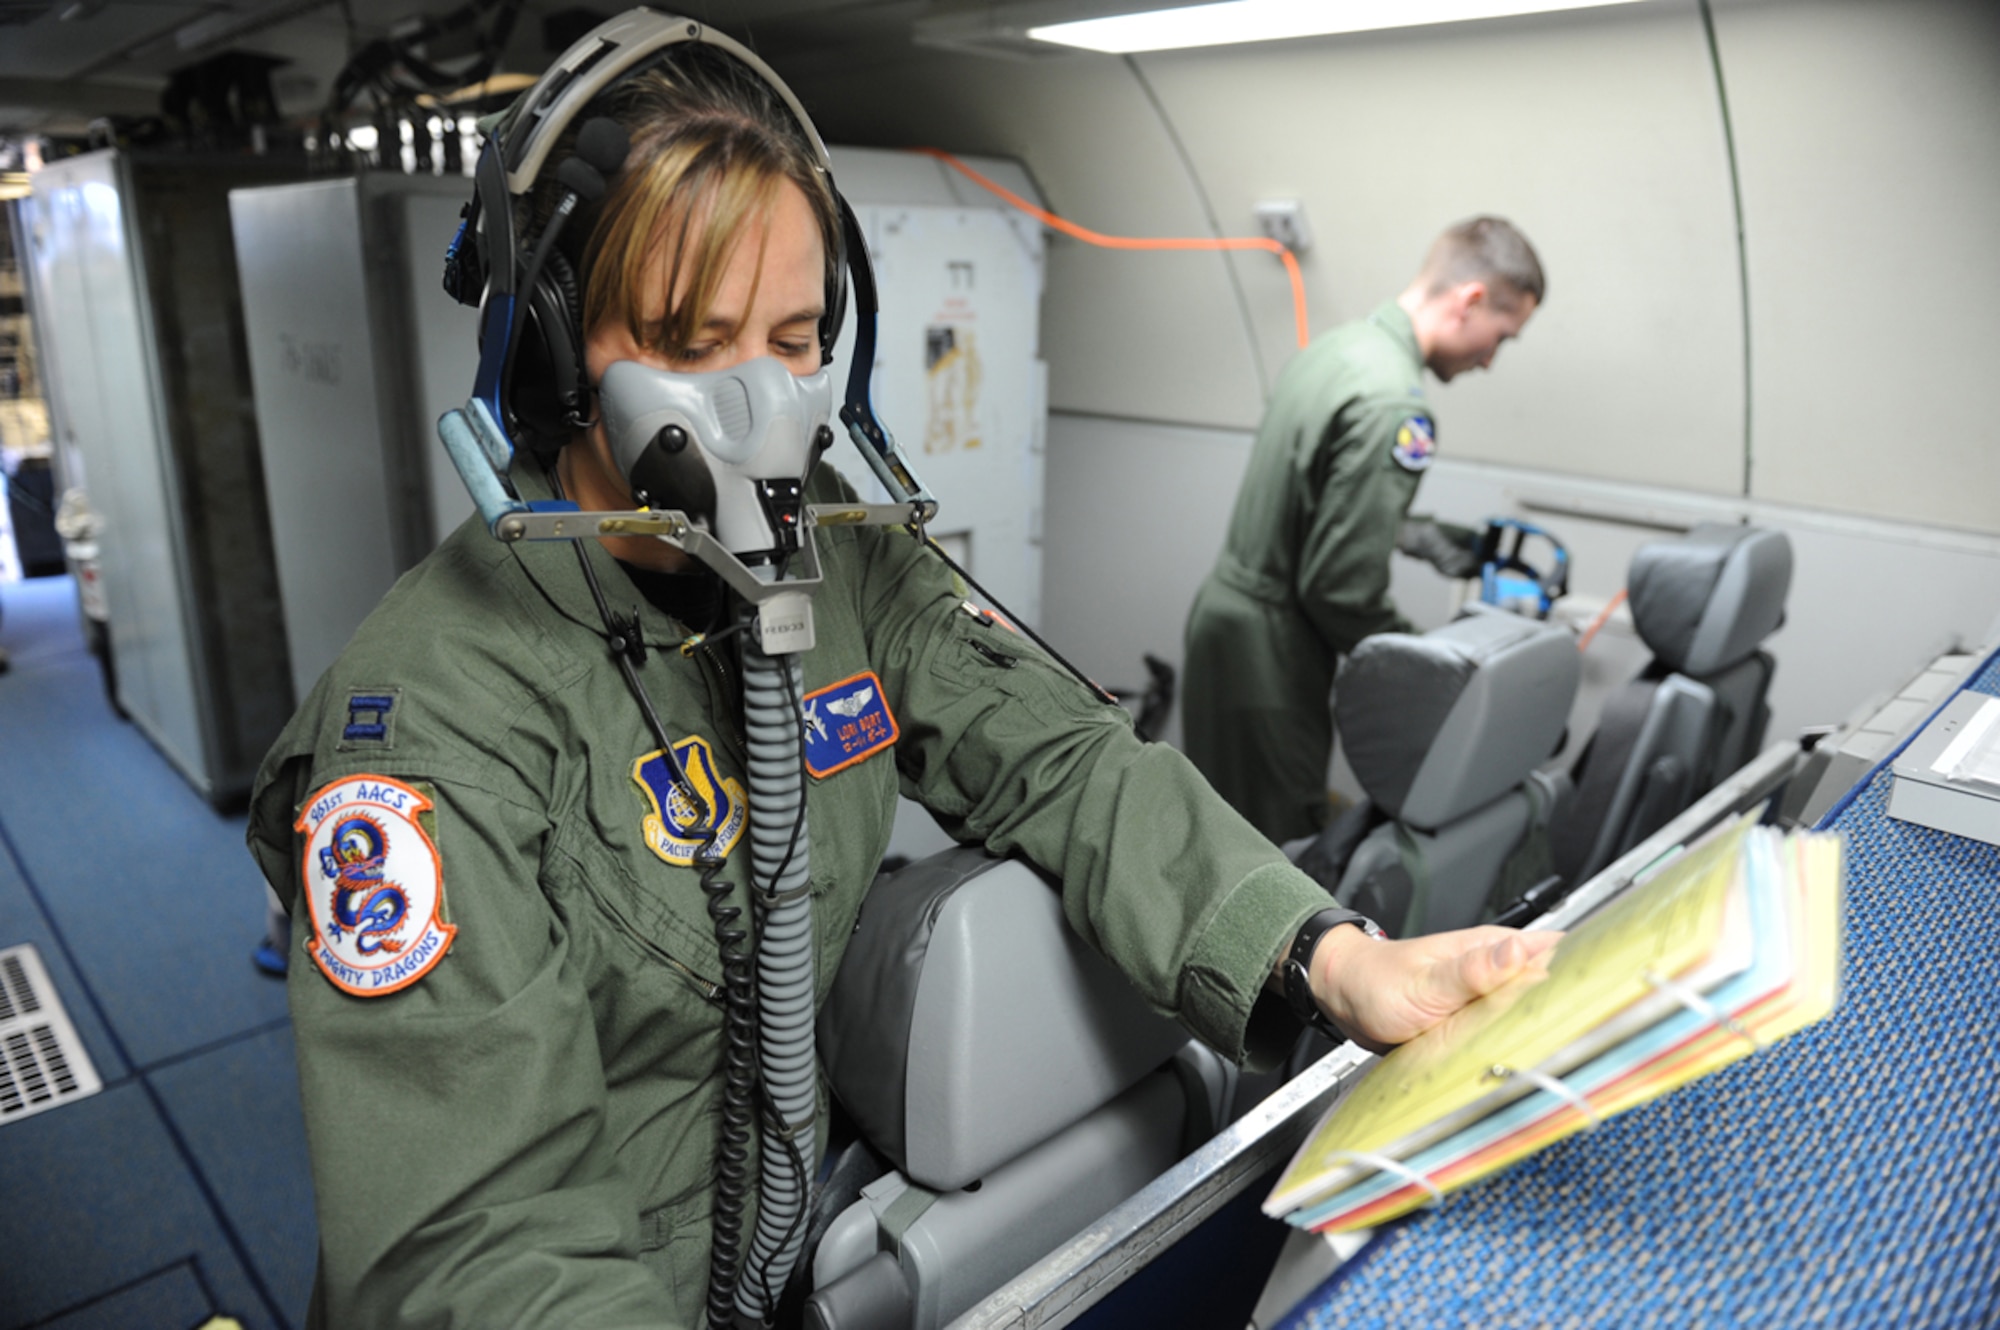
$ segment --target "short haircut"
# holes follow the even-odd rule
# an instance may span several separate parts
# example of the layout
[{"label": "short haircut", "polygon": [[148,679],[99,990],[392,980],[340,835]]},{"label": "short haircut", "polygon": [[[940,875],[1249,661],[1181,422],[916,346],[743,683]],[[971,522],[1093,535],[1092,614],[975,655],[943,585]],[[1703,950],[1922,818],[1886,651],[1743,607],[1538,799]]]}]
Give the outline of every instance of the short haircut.
[{"label": "short haircut", "polygon": [[1538,305],[1545,300],[1546,285],[1543,270],[1534,249],[1523,234],[1504,218],[1479,216],[1458,223],[1445,230],[1432,245],[1418,277],[1428,296],[1472,280],[1505,289],[1495,294],[1499,304],[1511,306],[1528,297]]}]

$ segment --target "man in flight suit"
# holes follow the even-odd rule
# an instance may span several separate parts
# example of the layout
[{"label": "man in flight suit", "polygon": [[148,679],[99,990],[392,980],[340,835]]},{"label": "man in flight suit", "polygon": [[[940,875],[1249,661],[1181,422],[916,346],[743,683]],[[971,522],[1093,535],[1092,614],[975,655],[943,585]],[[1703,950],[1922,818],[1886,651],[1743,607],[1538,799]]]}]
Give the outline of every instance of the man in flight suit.
[{"label": "man in flight suit", "polygon": [[1317,339],[1284,369],[1260,427],[1217,565],[1197,593],[1187,628],[1182,723],[1186,754],[1226,800],[1272,840],[1310,836],[1327,822],[1326,774],[1334,741],[1329,696],[1339,658],[1371,633],[1412,630],[1388,596],[1390,554],[1397,549],[1429,560],[1449,577],[1475,572],[1472,532],[1406,516],[1436,447],[1437,427],[1424,393],[1423,370],[1446,382],[1465,371],[1489,366],[1500,344],[1517,335],[1545,295],[1544,273],[1529,242],[1506,220],[1480,216],[1453,226],[1436,239],[1417,277],[1399,297]]}]

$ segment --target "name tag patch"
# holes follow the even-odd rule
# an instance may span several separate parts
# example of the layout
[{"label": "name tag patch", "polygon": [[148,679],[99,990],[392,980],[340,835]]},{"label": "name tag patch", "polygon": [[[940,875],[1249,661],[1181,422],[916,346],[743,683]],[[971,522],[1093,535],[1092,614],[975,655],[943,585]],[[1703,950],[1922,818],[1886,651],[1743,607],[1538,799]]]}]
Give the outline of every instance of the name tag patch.
[{"label": "name tag patch", "polygon": [[889,708],[878,678],[871,670],[808,694],[802,703],[806,767],[812,776],[823,779],[894,745],[899,736],[898,726]]},{"label": "name tag patch", "polygon": [[702,845],[712,837],[718,854],[726,855],[741,837],[747,817],[747,796],[739,780],[719,776],[710,744],[696,735],[674,745],[673,751],[705,810],[694,805],[676,784],[662,750],[655,750],[635,760],[631,774],[651,809],[642,819],[642,837],[650,849],[665,862],[678,866],[692,866]]},{"label": "name tag patch", "polygon": [[313,795],[294,827],[307,838],[302,867],[302,895],[314,931],[307,952],[324,975],[341,990],[361,997],[383,996],[414,984],[443,958],[457,930],[442,920],[442,859],[418,819],[433,803],[413,787],[382,776],[362,775],[335,781]]},{"label": "name tag patch", "polygon": [[1435,432],[1432,420],[1426,415],[1411,415],[1399,426],[1391,457],[1400,465],[1409,471],[1422,471],[1430,465],[1436,451]]}]

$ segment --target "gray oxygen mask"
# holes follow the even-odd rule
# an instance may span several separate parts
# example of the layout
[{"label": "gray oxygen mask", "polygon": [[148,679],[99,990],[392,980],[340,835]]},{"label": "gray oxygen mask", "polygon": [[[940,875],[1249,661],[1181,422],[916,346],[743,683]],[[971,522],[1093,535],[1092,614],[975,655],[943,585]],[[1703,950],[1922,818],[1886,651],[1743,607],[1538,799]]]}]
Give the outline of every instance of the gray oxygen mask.
[{"label": "gray oxygen mask", "polygon": [[598,390],[601,419],[616,462],[642,507],[679,509],[746,564],[779,564],[800,548],[805,522],[803,482],[812,464],[831,442],[832,385],[826,369],[798,377],[773,357],[759,357],[722,371],[677,374],[633,361],[615,361],[603,374]]}]

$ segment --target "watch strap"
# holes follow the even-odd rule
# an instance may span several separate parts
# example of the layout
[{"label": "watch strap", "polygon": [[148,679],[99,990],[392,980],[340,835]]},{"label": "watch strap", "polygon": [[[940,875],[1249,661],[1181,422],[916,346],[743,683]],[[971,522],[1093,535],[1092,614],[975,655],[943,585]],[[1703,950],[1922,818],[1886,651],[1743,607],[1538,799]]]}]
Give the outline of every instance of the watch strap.
[{"label": "watch strap", "polygon": [[1281,970],[1283,996],[1292,1013],[1304,1024],[1337,1044],[1348,1039],[1321,1011],[1311,992],[1309,966],[1313,954],[1326,932],[1335,927],[1351,924],[1378,940],[1386,937],[1382,929],[1366,916],[1353,910],[1335,906],[1317,911],[1303,922],[1295,934]]}]

